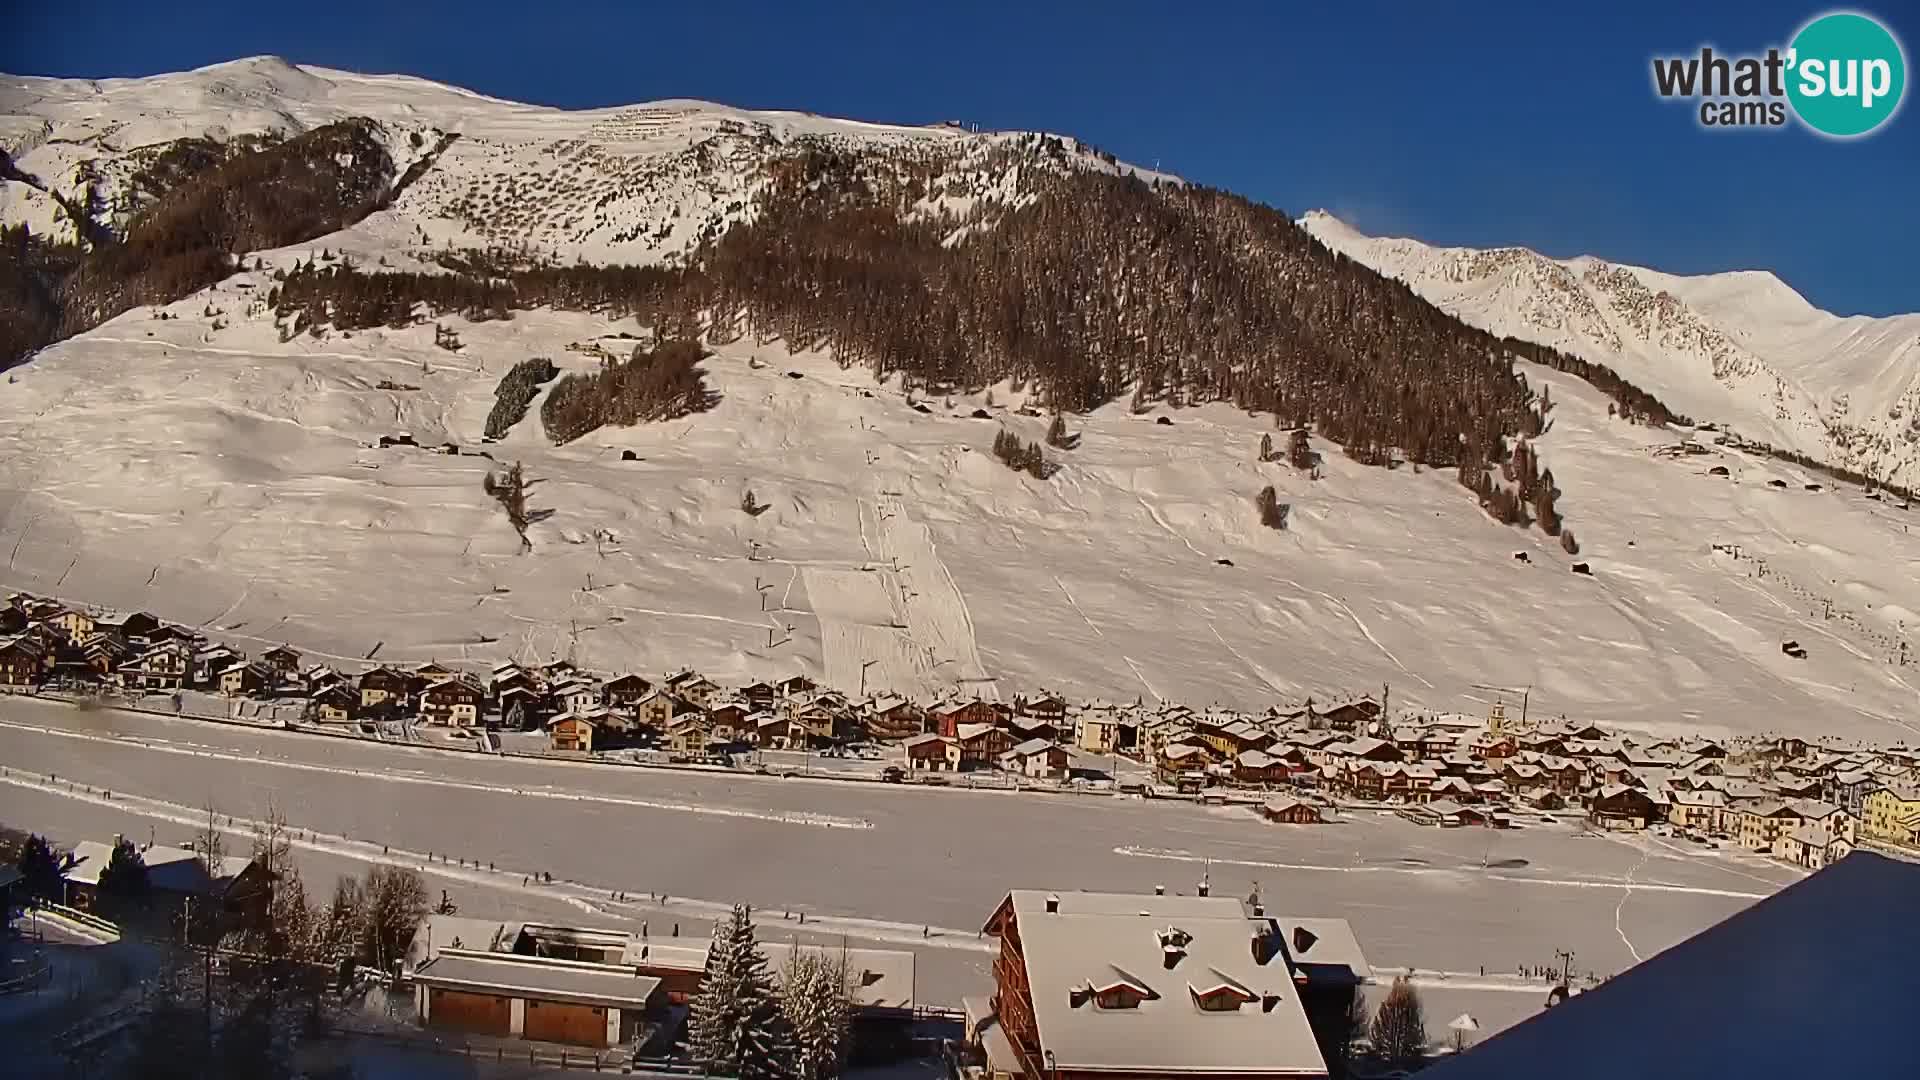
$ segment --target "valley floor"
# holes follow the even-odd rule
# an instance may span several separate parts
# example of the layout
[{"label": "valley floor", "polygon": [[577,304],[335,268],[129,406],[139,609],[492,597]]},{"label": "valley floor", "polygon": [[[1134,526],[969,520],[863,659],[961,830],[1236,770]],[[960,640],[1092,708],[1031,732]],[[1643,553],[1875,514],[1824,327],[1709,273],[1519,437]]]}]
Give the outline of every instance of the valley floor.
[{"label": "valley floor", "polygon": [[[303,832],[302,859],[319,882],[378,860],[418,865],[468,913],[594,924],[648,920],[657,934],[677,922],[690,934],[737,901],[751,902],[777,933],[843,934],[916,949],[922,957],[922,999],[947,1004],[991,981],[979,923],[1009,888],[1191,891],[1204,877],[1221,896],[1259,891],[1270,909],[1349,918],[1373,964],[1418,970],[1436,992],[1526,1015],[1545,988],[1507,978],[1521,965],[1551,965],[1555,949],[1574,949],[1577,970],[1613,974],[1799,879],[1796,871],[1741,854],[1688,852],[1654,837],[1600,837],[1545,823],[1510,832],[1422,829],[1383,812],[1324,827],[1270,826],[1248,812],[1153,800],[916,790],[828,781],[656,772],[426,751],[10,699],[0,701],[0,819],[72,840],[120,831],[183,838],[210,800],[239,830],[273,804]],[[530,885],[527,875],[553,874],[554,887]]]}]

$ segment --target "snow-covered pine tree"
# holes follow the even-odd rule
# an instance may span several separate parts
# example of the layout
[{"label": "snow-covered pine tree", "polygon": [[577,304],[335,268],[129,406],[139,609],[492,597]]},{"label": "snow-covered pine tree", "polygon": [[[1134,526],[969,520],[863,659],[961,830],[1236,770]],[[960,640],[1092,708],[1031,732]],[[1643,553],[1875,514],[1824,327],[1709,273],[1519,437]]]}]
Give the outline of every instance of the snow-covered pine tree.
[{"label": "snow-covered pine tree", "polygon": [[839,1075],[848,1055],[852,1007],[852,984],[844,955],[796,948],[781,975],[781,1006],[793,1034],[795,1046],[793,1080],[828,1080]]},{"label": "snow-covered pine tree", "polygon": [[736,904],[729,919],[716,928],[701,988],[696,996],[689,1018],[689,1052],[706,1071],[747,1080],[790,1080],[795,1053],[792,1032],[775,993],[766,958],[758,947],[749,907]]}]

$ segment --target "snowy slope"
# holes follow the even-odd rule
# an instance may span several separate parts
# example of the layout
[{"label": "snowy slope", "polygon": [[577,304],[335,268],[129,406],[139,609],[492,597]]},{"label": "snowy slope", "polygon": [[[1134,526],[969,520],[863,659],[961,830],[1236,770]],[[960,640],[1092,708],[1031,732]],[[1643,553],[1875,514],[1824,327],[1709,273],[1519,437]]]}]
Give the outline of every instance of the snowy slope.
[{"label": "snowy slope", "polygon": [[[189,134],[299,129],[357,114],[381,122],[404,167],[449,132],[461,136],[392,207],[171,306],[164,321],[143,307],[40,353],[0,384],[0,585],[155,612],[243,643],[291,642],[325,658],[460,661],[567,654],[599,667],[656,673],[688,663],[727,679],[807,671],[847,689],[963,690],[1003,696],[1044,686],[1084,696],[1244,706],[1391,687],[1394,702],[1477,711],[1475,684],[1533,685],[1535,710],[1675,732],[1801,731],[1886,740],[1913,736],[1920,668],[1892,665],[1920,618],[1920,545],[1912,515],[1851,490],[1806,491],[1800,470],[1728,450],[1680,461],[1652,453],[1678,436],[1607,419],[1606,399],[1570,377],[1531,371],[1559,403],[1538,451],[1567,493],[1561,504],[1595,573],[1577,577],[1553,539],[1492,524],[1446,473],[1361,468],[1328,446],[1323,480],[1253,459],[1270,422],[1221,406],[1171,411],[1172,427],[1115,407],[1071,422],[1085,437],[1047,483],[1004,469],[986,453],[1001,426],[1036,440],[1046,421],[1017,413],[1013,389],[914,408],[896,386],[773,341],[725,344],[706,365],[717,408],[670,424],[603,430],[556,449],[531,415],[496,446],[478,445],[501,373],[531,355],[583,370],[645,328],[588,314],[536,311],[458,329],[461,351],[436,349],[431,325],[280,339],[261,299],[273,273],[320,248],[413,266],[427,245],[521,242],[567,259],[642,262],[669,258],[748,211],[757,161],[795,137],[963,147],[981,163],[1005,136],[871,125],[678,101],[574,114],[502,102],[412,79],[314,70],[259,58],[158,79],[105,82],[0,79],[0,134],[25,170],[53,184],[89,159],[108,208],[134,148]],[[1019,190],[986,166],[934,178],[911,213],[960,216]],[[482,449],[535,477],[529,554],[484,491]],[[1673,406],[1705,418],[1753,389],[1669,364]],[[1294,508],[1288,532],[1260,527],[1251,500],[1268,483]],[[374,445],[398,431],[466,454]],[[1688,301],[1729,311],[1756,301],[1731,289]],[[8,186],[6,221],[38,212],[19,184]],[[1075,167],[1124,169],[1068,142]],[[1622,360],[1624,373],[1666,397],[1668,387]],[[1625,334],[1617,311],[1581,332]],[[747,488],[772,509],[755,518],[739,509]],[[1810,649],[1804,661],[1780,653],[1789,637]]]},{"label": "snowy slope", "polygon": [[1909,486],[1920,484],[1920,315],[1839,317],[1815,308],[1778,278],[1761,270],[1685,277],[1586,257],[1558,261],[1523,248],[1436,248],[1411,239],[1367,237],[1323,211],[1312,211],[1299,222],[1328,247],[1409,285],[1415,292],[1458,318],[1497,333],[1550,346],[1612,368],[1684,415],[1730,427],[1743,436]]}]

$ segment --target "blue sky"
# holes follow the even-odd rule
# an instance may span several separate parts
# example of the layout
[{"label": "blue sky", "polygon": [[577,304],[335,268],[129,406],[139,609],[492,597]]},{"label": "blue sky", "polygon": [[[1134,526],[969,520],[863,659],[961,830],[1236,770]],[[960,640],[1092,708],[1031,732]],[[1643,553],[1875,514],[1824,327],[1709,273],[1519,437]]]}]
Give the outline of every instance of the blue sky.
[{"label": "blue sky", "polygon": [[[577,108],[675,96],[907,123],[959,119],[988,128],[1042,129],[1076,135],[1124,158],[1242,193],[1294,213],[1325,206],[1366,230],[1476,246],[1522,244],[1558,256],[1590,253],[1682,273],[1770,268],[1821,306],[1844,313],[1920,310],[1920,109],[1910,101],[1892,124],[1866,140],[1828,142],[1800,130],[1718,133],[1698,129],[1688,106],[1655,100],[1648,72],[1651,55],[1780,46],[1823,5],[1769,1],[1561,4],[1499,0],[1448,6],[1349,0],[1330,5],[1085,3],[833,4],[441,3],[424,0],[152,4],[91,0],[84,10],[26,0],[10,6],[0,71],[97,77],[151,74],[267,52],[325,66],[418,74],[509,98]],[[1891,25],[1913,59],[1920,53],[1920,13],[1912,0],[1879,0],[1862,8]]]}]

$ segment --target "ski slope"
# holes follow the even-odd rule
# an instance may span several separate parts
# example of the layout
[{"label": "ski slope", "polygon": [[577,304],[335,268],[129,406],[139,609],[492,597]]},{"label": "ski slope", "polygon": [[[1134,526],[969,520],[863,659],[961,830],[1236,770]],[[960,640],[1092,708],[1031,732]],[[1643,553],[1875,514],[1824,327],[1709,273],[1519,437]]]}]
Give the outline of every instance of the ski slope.
[{"label": "ski slope", "polygon": [[[108,606],[145,608],[242,645],[292,643],[317,659],[468,662],[569,656],[590,666],[655,674],[690,664],[726,681],[805,672],[843,689],[1006,696],[1043,687],[1082,697],[1244,706],[1391,688],[1393,704],[1481,712],[1482,685],[1531,686],[1534,712],[1674,733],[1794,732],[1887,742],[1916,735],[1916,627],[1920,617],[1920,543],[1913,514],[1777,462],[1715,447],[1704,458],[1657,455],[1683,436],[1608,419],[1606,399],[1565,375],[1528,370],[1557,402],[1537,450],[1565,493],[1559,504],[1593,574],[1575,576],[1555,539],[1493,524],[1446,472],[1364,469],[1323,443],[1321,480],[1255,458],[1271,422],[1220,405],[1133,416],[1122,403],[1069,421],[1083,439],[1045,483],[1002,467],[988,453],[1002,426],[1035,441],[1047,425],[1012,387],[926,402],[778,340],[721,344],[704,367],[718,407],[672,423],[603,430],[554,448],[533,412],[496,446],[480,442],[499,376],[532,355],[583,371],[648,328],[587,314],[535,311],[483,325],[443,319],[465,343],[457,353],[435,347],[432,325],[280,339],[264,303],[273,271],[324,250],[366,265],[419,266],[432,248],[514,240],[570,261],[665,261],[750,210],[759,161],[790,138],[989,148],[1008,135],[874,125],[679,101],[576,113],[508,103],[406,77],[352,75],[258,58],[150,80],[0,79],[0,138],[26,171],[63,186],[83,158],[109,217],[139,147],[188,134],[297,130],[355,114],[379,120],[403,167],[447,133],[460,136],[393,205],[340,234],[261,256],[265,264],[161,311],[140,308],[38,354],[0,386],[0,584]],[[1746,434],[1801,446],[1845,385],[1857,410],[1902,378],[1895,353],[1882,373],[1862,347],[1826,382],[1776,363],[1746,381],[1714,375],[1712,359],[1632,349],[1615,358],[1625,374],[1698,418],[1725,417]],[[1688,311],[1746,323],[1740,355],[1830,341],[1898,339],[1899,321],[1842,331],[1751,282],[1647,278]],[[519,460],[533,479],[529,552],[481,486],[488,468]],[[951,213],[1017,190],[985,170],[942,177],[913,213]],[[1269,483],[1293,509],[1287,532],[1261,527],[1252,500]],[[30,220],[37,191],[7,184],[0,221]],[[1422,256],[1410,246],[1401,267],[1356,234],[1338,241],[1409,274]],[[1785,387],[1777,415],[1748,393],[1776,376]],[[1070,143],[1077,167],[1121,169]],[[1592,332],[1627,333],[1603,310]],[[421,447],[377,446],[404,431]],[[741,511],[748,488],[766,512]]]}]

